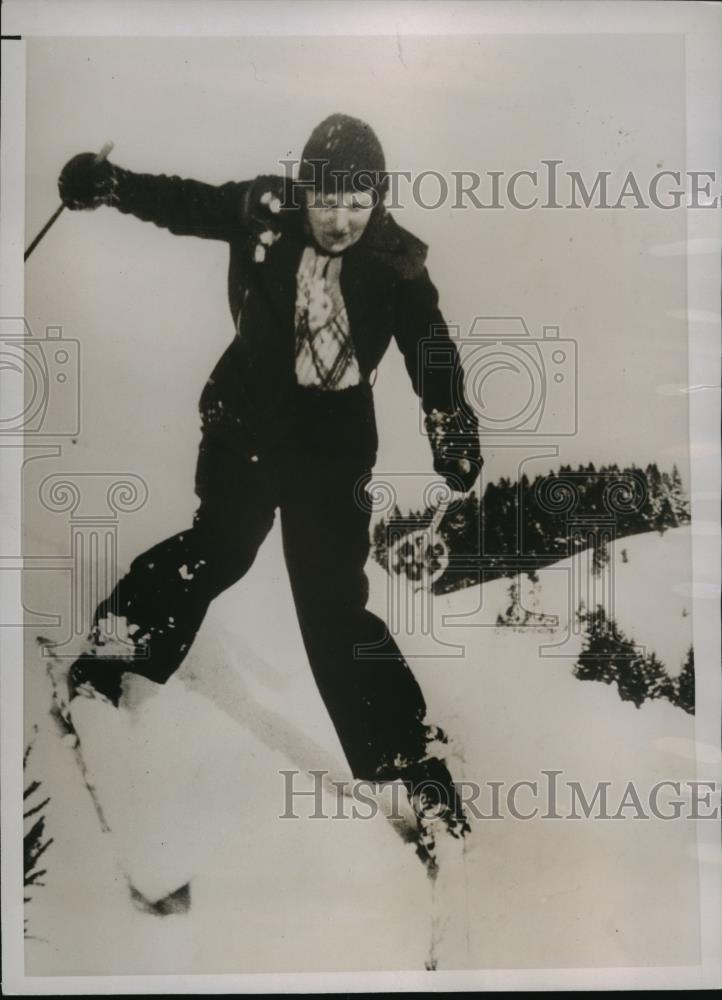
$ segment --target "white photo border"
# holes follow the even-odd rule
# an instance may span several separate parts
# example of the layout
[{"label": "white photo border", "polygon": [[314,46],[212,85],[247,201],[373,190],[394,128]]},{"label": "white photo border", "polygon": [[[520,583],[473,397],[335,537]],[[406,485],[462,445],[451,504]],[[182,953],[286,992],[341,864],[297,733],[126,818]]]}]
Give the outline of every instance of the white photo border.
[{"label": "white photo border", "polygon": [[[706,170],[718,164],[722,127],[722,10],[719,3],[684,3],[512,2],[345,2],[341,0],[240,0],[232,4],[217,0],[97,0],[92,4],[77,0],[12,0],[3,4],[2,129],[0,208],[2,212],[0,316],[24,315],[22,248],[24,239],[25,39],[36,36],[135,36],[314,35],[675,33],[685,36],[687,103],[687,169]],[[700,988],[722,986],[722,856],[718,824],[698,823],[701,959],[699,967],[496,970],[376,973],[260,974],[179,976],[25,977],[24,966],[22,883],[22,629],[0,628],[0,689],[2,752],[2,859],[3,989],[9,995],[69,994],[332,992],[436,990],[649,989]],[[722,211],[687,211],[687,243],[691,481],[694,600],[693,629],[699,693],[695,723],[697,747],[716,751],[698,754],[698,779],[720,782],[720,707],[722,703],[720,664],[720,419],[720,261],[722,246]],[[0,448],[0,553],[21,551],[20,492],[21,448]],[[0,600],[9,613],[21,614],[20,574],[0,572]],[[3,392],[1,405],[6,412],[18,412],[17,400]]]}]

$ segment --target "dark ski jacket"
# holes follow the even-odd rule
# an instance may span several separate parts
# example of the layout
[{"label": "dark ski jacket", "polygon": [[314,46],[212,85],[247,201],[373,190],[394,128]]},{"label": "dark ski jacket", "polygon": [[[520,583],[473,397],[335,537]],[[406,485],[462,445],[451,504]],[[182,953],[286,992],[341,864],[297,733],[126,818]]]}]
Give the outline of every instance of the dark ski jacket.
[{"label": "dark ski jacket", "polygon": [[[371,388],[373,374],[394,337],[425,413],[440,417],[446,433],[431,435],[435,461],[439,460],[439,441],[446,447],[445,456],[467,457],[474,467],[473,480],[481,464],[477,422],[465,397],[458,353],[438,306],[438,295],[425,266],[427,246],[397,224],[381,204],[376,207],[361,240],[344,252],[340,280],[355,351],[364,382],[360,392],[299,391],[295,378],[295,341],[294,320],[297,270],[303,250],[311,240],[306,227],[302,193],[290,178],[267,176],[215,186],[174,176],[139,174],[113,165],[113,206],[178,234],[220,240],[229,244],[228,297],[236,334],[211,374],[199,401],[204,429],[241,435],[248,448],[281,447],[303,434],[305,411],[315,409],[320,432],[353,454],[361,451],[375,455],[377,443]],[[325,413],[333,426],[322,427]]]}]

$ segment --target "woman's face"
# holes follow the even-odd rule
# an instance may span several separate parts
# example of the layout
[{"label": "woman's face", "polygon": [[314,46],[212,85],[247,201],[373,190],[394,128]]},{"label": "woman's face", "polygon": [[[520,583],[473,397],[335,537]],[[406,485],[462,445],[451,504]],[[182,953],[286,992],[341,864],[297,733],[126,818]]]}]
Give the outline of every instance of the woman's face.
[{"label": "woman's face", "polygon": [[362,236],[371,217],[375,202],[375,195],[373,191],[344,192],[325,194],[307,189],[305,193],[306,199],[307,216],[313,237],[320,248],[330,254],[340,254],[356,243]]}]

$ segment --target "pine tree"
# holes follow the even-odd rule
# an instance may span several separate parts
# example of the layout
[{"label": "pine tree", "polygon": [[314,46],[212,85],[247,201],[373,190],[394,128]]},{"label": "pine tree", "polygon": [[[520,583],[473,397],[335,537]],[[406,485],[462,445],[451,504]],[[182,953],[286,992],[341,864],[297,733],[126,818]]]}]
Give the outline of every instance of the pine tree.
[{"label": "pine tree", "polygon": [[486,489],[481,513],[482,523],[483,546],[482,550],[485,556],[502,557],[507,550],[508,534],[505,530],[504,510],[502,488],[490,482]]},{"label": "pine tree", "polygon": [[462,554],[466,556],[478,555],[481,551],[481,507],[480,502],[475,491],[472,491],[466,499],[464,506],[464,521],[460,538]]},{"label": "pine tree", "polygon": [[521,552],[526,555],[542,554],[545,550],[545,541],[540,520],[541,512],[536,500],[536,495],[526,474],[523,474],[520,484],[519,492],[521,507],[520,527],[521,531]]},{"label": "pine tree", "polygon": [[373,552],[373,557],[384,569],[388,569],[387,525],[386,519],[382,518],[375,524],[372,534]]},{"label": "pine tree", "polygon": [[662,514],[662,485],[660,473],[656,463],[650,463],[646,468],[645,472],[648,494],[648,512],[649,526],[651,530],[656,530],[663,534],[666,527],[663,521]]},{"label": "pine tree", "polygon": [[674,695],[670,700],[689,714],[695,714],[695,676],[693,647],[690,646],[683,668],[675,680],[674,685]]},{"label": "pine tree", "polygon": [[662,471],[661,477],[660,517],[660,521],[665,527],[675,527],[679,526],[679,521],[674,506],[672,494],[672,482],[668,473]]},{"label": "pine tree", "polygon": [[675,694],[675,688],[674,681],[669,675],[663,664],[652,651],[648,656],[642,658],[640,667],[647,699],[653,700],[662,698],[672,701]]},{"label": "pine tree", "polygon": [[592,551],[592,573],[596,576],[600,575],[603,568],[609,564],[610,558],[609,542],[607,534],[605,530],[603,533],[595,532],[595,542]]},{"label": "pine tree", "polygon": [[664,665],[653,652],[647,655],[641,654],[634,641],[624,634],[613,619],[607,619],[603,607],[598,606],[595,613],[579,614],[579,619],[587,624],[587,631],[582,651],[574,669],[574,676],[582,680],[596,680],[609,684],[616,683],[621,700],[630,701],[639,709],[646,700],[665,698],[675,703],[676,688]]},{"label": "pine tree", "polygon": [[619,640],[615,632],[615,624],[607,621],[604,609],[599,605],[595,611],[578,613],[579,620],[587,626],[583,648],[573,671],[574,676],[581,680],[594,680],[609,684],[613,683],[617,677],[615,659],[619,646]]},{"label": "pine tree", "polygon": [[678,468],[675,463],[673,467],[671,477],[671,502],[679,524],[689,523],[691,519],[689,499],[686,494]]}]

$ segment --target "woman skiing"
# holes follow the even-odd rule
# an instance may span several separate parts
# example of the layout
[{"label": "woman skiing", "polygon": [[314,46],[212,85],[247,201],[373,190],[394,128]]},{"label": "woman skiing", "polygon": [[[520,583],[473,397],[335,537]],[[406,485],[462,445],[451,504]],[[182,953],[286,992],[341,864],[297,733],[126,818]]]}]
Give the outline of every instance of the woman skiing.
[{"label": "woman skiing", "polygon": [[[174,176],[137,174],[86,152],[70,160],[58,179],[62,202],[73,210],[108,205],[179,234],[226,241],[230,252],[228,291],[235,336],[208,379],[201,398],[202,437],[194,486],[200,502],[191,527],[138,556],[110,595],[96,610],[87,648],[68,671],[69,697],[101,697],[118,706],[124,672],[131,671],[162,684],[181,666],[212,600],[247,573],[279,510],[285,559],[310,667],[355,777],[377,781],[403,780],[411,791],[421,783],[439,789],[434,811],[456,837],[469,829],[445,762],[428,754],[428,743],[441,732],[426,723],[423,693],[384,623],[367,609],[370,503],[366,490],[378,451],[371,378],[393,336],[402,351],[414,391],[420,396],[437,471],[454,490],[470,490],[482,464],[476,422],[464,398],[458,355],[439,311],[436,292],[425,267],[426,246],[395,223],[383,204],[387,180],[383,150],[371,127],[355,118],[335,113],[316,126],[304,150],[297,180],[273,175],[215,186]],[[422,347],[433,331],[436,346],[444,346],[445,364],[430,364]],[[108,639],[122,623],[123,653]]]}]

